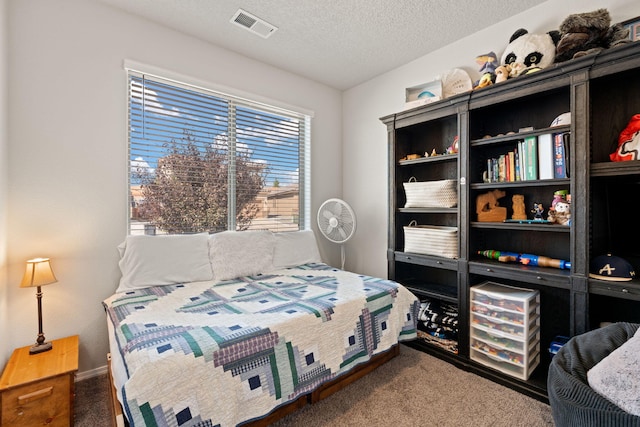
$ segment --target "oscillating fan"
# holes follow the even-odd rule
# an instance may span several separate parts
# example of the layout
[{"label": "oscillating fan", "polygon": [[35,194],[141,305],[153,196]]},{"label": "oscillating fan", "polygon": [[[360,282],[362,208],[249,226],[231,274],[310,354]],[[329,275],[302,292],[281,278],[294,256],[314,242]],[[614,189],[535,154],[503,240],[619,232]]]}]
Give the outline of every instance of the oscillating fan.
[{"label": "oscillating fan", "polygon": [[356,229],[356,218],[353,210],[346,202],[340,199],[333,198],[325,201],[320,207],[317,214],[317,220],[318,226],[322,234],[330,241],[341,245],[341,266],[344,270],[345,256],[344,243],[348,241],[354,234]]}]

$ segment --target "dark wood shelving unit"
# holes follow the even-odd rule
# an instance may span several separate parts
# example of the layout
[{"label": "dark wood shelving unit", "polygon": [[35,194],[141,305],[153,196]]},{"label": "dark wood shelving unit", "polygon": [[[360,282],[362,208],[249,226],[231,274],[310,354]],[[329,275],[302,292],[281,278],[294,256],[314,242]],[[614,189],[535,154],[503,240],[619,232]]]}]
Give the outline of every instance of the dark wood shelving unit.
[{"label": "dark wood shelving unit", "polygon": [[[622,283],[589,278],[590,260],[607,252],[622,257],[640,271],[640,230],[630,217],[632,199],[640,194],[640,161],[610,162],[609,155],[617,146],[618,136],[633,115],[640,113],[640,43],[630,43],[619,47],[558,64],[537,73],[380,118],[387,128],[389,161],[389,191],[388,266],[389,278],[403,283],[418,296],[438,299],[458,306],[459,324],[457,354],[422,340],[412,341],[411,346],[540,400],[547,401],[546,378],[551,357],[547,349],[556,335],[574,336],[595,328],[602,322],[628,321],[640,323],[640,278]],[[519,379],[470,359],[470,288],[486,281],[538,291],[540,296],[540,363],[526,380]],[[487,159],[512,149],[524,137],[569,131],[568,178],[503,182],[482,182]],[[507,194],[501,204],[511,218],[511,195],[524,194],[528,214],[533,201],[549,206],[555,190],[566,190],[571,196],[571,225],[477,221],[475,201],[478,195],[499,188]],[[404,252],[404,229],[413,219],[421,225],[458,227],[459,256],[455,259]],[[412,175],[419,181],[454,179],[458,180],[458,205],[452,208],[403,208],[406,201],[403,185]],[[545,256],[570,262],[570,268],[563,269],[507,263],[485,258],[477,252],[491,249]],[[404,160],[408,154],[443,153],[458,137],[459,153]],[[571,124],[549,127],[556,117],[570,111]]]}]

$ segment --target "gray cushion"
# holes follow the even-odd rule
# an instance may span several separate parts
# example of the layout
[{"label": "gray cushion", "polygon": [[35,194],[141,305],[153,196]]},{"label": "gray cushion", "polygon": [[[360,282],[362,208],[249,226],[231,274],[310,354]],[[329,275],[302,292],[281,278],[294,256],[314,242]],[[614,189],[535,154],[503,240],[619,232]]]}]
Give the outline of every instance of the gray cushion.
[{"label": "gray cushion", "polygon": [[554,421],[557,427],[568,426],[595,426],[599,427],[608,426],[640,426],[640,418],[624,411],[590,388],[587,379],[587,371],[634,335],[640,325],[622,322],[606,326],[571,338],[558,352],[553,358],[549,368],[547,385],[550,404]]}]

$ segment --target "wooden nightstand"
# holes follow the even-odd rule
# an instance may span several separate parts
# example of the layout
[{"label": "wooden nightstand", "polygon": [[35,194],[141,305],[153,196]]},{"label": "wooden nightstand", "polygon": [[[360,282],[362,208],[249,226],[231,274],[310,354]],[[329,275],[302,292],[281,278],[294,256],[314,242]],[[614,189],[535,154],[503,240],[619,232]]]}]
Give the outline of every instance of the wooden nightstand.
[{"label": "wooden nightstand", "polygon": [[79,343],[78,336],[69,337],[52,341],[53,347],[50,351],[29,355],[30,346],[19,348],[14,351],[0,379],[0,414],[2,427],[47,425],[52,426],[67,426],[72,427],[74,423],[74,392],[75,374],[78,369],[78,349]]}]

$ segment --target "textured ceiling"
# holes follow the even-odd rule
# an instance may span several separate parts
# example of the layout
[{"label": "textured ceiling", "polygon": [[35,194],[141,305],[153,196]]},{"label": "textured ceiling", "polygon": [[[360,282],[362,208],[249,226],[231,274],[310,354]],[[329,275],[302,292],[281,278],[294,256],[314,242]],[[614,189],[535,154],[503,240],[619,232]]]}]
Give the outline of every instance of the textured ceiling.
[{"label": "textured ceiling", "polygon": [[[473,33],[543,2],[545,0],[518,0],[514,1],[494,0],[471,1],[467,0],[241,0],[96,0],[236,52],[243,55],[342,90],[350,88],[429,53],[462,37]],[[228,22],[239,7],[278,27],[277,31],[266,40]]]}]

